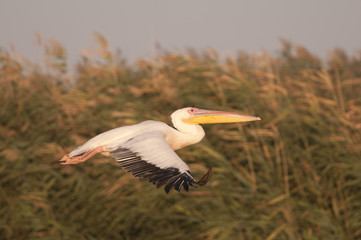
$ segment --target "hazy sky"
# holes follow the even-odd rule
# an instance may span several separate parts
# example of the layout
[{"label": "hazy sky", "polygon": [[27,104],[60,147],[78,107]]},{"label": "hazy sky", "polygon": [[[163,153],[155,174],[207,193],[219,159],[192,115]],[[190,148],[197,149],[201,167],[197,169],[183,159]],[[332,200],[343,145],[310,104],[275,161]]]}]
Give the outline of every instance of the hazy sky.
[{"label": "hazy sky", "polygon": [[153,43],[158,42],[164,49],[181,52],[185,47],[193,47],[197,49],[203,49],[209,45],[223,54],[230,54],[238,50],[254,53],[263,50],[273,53],[280,49],[279,39],[283,38],[304,46],[321,57],[327,56],[328,51],[340,46],[351,54],[357,50],[361,50],[361,0],[216,0],[145,0],[141,1],[109,0],[102,1],[84,0],[65,0],[61,1],[41,0],[22,1],[18,0],[0,0],[0,47],[8,49],[13,44],[18,51],[28,58],[34,61],[40,60],[40,51],[35,42],[35,32],[39,32],[44,39],[54,38],[60,41],[67,49],[70,62],[74,63],[84,48],[95,45],[91,42],[93,32],[97,31],[105,36],[113,49],[121,49],[123,56],[132,61],[139,57],[151,57]]}]

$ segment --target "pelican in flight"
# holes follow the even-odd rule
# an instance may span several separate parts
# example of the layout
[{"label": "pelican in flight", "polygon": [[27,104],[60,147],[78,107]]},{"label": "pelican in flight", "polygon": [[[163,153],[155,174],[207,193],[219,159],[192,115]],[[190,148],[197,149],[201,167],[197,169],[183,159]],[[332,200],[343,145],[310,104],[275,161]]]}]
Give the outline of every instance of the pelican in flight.
[{"label": "pelican in flight", "polygon": [[92,138],[82,145],[76,148],[60,160],[64,164],[76,164],[85,161],[99,153],[104,155],[113,157],[122,168],[136,177],[146,178],[158,188],[164,185],[167,193],[173,188],[179,192],[183,186],[184,190],[188,191],[189,186],[206,184],[210,178],[212,170],[211,167],[206,174],[198,181],[193,178],[189,168],[174,151],[189,145],[197,143],[202,140],[205,135],[203,128],[198,124],[222,123],[243,122],[260,120],[260,118],[236,113],[201,109],[192,107],[176,110],[171,116],[171,118],[174,128],[162,122],[149,120],[134,125],[121,127],[110,130],[100,134]]}]

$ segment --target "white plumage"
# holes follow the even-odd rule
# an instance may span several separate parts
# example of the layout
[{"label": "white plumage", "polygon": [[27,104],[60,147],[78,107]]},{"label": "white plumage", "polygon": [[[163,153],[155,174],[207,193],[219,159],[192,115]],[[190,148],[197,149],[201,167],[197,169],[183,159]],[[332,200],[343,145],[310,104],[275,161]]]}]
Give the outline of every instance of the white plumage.
[{"label": "white plumage", "polygon": [[174,129],[163,122],[155,121],[145,121],[138,124],[116,128],[100,134],[94,137],[68,154],[61,159],[62,164],[74,164],[85,161],[98,153],[101,153],[115,158],[119,165],[135,176],[145,178],[159,187],[165,184],[165,191],[168,193],[173,186],[178,192],[183,188],[188,191],[188,187],[196,184],[203,185],[209,180],[211,173],[211,169],[202,178],[199,182],[196,182],[190,173],[190,169],[179,157],[174,151],[189,145],[197,143],[202,140],[205,134],[203,128],[198,124],[205,123],[228,122],[238,122],[259,120],[260,118],[234,113],[216,111],[204,110],[196,108],[184,108],[174,112],[171,116]]}]

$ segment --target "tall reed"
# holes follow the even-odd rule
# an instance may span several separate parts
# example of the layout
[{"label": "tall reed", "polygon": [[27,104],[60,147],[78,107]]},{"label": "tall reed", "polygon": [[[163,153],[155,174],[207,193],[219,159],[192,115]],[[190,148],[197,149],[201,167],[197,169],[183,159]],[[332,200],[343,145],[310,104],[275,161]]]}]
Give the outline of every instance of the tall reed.
[{"label": "tall reed", "polygon": [[[221,61],[215,50],[209,49],[202,51],[188,50],[183,53],[162,52],[151,60],[140,59],[133,65],[129,65],[121,56],[110,51],[106,39],[99,34],[95,37],[99,46],[82,55],[74,75],[69,74],[65,50],[57,40],[44,43],[46,60],[45,69],[2,50],[0,54],[0,151],[2,162],[0,169],[0,239],[269,239],[361,239],[361,231],[361,55],[348,56],[340,49],[333,50],[326,64],[304,48],[284,42],[278,56],[238,53],[236,57]],[[169,115],[176,109],[193,105],[204,108],[236,111],[262,117],[262,121],[246,124],[225,124],[205,126],[206,138],[200,143],[177,152],[187,162],[196,177],[200,177],[207,167],[213,166],[214,173],[209,184],[201,188],[193,188],[188,192],[166,194],[146,181],[133,178],[116,165],[112,159],[101,156],[74,166],[61,166],[58,161],[63,155],[93,136],[109,129],[150,119],[170,122]]]}]

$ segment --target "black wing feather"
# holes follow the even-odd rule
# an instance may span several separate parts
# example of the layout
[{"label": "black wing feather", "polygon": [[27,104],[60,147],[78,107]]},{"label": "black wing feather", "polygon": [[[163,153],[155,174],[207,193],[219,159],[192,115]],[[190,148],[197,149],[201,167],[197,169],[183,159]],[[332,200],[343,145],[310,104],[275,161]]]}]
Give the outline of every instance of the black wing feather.
[{"label": "black wing feather", "polygon": [[196,183],[194,179],[190,174],[190,172],[186,173],[182,173],[176,168],[172,168],[172,167],[164,169],[158,167],[144,160],[136,153],[126,148],[119,148],[115,150],[110,152],[111,156],[116,159],[117,162],[122,168],[136,177],[149,179],[148,181],[156,185],[158,188],[165,185],[165,191],[168,193],[173,188],[179,192],[182,188],[186,191],[188,191],[189,187],[194,185]]}]

